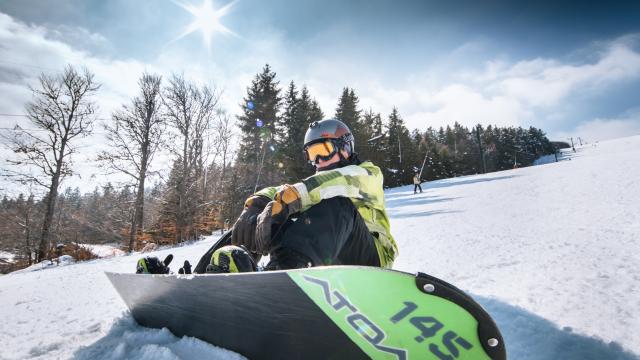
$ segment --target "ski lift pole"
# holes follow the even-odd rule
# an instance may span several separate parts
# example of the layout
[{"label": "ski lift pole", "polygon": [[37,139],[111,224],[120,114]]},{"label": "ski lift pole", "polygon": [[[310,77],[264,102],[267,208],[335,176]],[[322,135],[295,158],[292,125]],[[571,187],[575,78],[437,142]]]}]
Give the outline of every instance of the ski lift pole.
[{"label": "ski lift pole", "polygon": [[260,163],[258,168],[258,172],[256,180],[256,183],[254,187],[254,193],[256,193],[258,187],[262,169],[266,152],[266,140],[263,144],[262,150],[262,154]]},{"label": "ski lift pole", "polygon": [[419,179],[421,179],[422,173],[428,157],[428,149],[427,152],[426,151],[422,166],[421,167],[419,174]]},{"label": "ski lift pole", "polygon": [[397,134],[398,139],[399,155],[399,163],[402,164],[402,152],[400,138],[399,134],[400,136],[399,128]]}]

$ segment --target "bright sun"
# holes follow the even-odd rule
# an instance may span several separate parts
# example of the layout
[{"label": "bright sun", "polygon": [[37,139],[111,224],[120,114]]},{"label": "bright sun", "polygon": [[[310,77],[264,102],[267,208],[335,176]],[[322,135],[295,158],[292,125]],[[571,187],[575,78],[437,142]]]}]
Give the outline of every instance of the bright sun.
[{"label": "bright sun", "polygon": [[209,50],[211,42],[211,39],[214,33],[218,32],[219,33],[236,35],[219,21],[223,16],[227,14],[228,10],[234,5],[235,1],[232,2],[219,9],[214,9],[212,2],[212,0],[203,0],[203,3],[199,7],[192,4],[186,4],[175,0],[175,3],[193,15],[194,18],[187,28],[178,38],[179,39],[192,33],[199,30],[201,31],[205,45]]}]

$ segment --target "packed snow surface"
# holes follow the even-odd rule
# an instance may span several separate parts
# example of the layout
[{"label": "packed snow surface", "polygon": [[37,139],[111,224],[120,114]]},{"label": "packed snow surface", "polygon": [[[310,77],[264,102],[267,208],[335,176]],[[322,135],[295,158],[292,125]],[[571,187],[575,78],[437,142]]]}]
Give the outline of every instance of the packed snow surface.
[{"label": "packed snow surface", "polygon": [[[387,191],[386,198],[393,233],[402,252],[395,264],[396,269],[412,272],[421,271],[444,279],[471,293],[495,319],[503,332],[509,359],[640,359],[640,172],[640,135],[577,148],[577,153],[566,153],[560,162],[490,174],[450,179],[423,184],[424,193],[413,195],[413,185]],[[3,276],[0,282],[0,359],[45,359],[64,358],[87,359],[242,359],[239,355],[189,337],[177,338],[166,330],[147,329],[136,325],[126,307],[104,275],[104,271],[132,272],[140,253]],[[194,264],[211,244],[215,236],[190,245],[150,253],[162,258],[170,253],[174,254],[173,268],[179,267],[186,258]]]}]

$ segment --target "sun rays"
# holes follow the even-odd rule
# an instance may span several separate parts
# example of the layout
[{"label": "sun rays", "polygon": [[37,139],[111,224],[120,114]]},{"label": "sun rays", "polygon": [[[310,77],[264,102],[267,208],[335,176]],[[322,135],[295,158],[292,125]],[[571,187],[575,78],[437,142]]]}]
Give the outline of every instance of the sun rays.
[{"label": "sun rays", "polygon": [[215,9],[211,0],[203,0],[202,4],[198,6],[180,1],[174,0],[176,4],[193,15],[193,20],[179,36],[176,40],[180,39],[195,32],[200,31],[205,45],[208,50],[211,48],[211,41],[214,34],[218,33],[237,36],[237,35],[221,23],[221,18],[225,16],[229,10],[235,3],[234,1],[218,9]]}]

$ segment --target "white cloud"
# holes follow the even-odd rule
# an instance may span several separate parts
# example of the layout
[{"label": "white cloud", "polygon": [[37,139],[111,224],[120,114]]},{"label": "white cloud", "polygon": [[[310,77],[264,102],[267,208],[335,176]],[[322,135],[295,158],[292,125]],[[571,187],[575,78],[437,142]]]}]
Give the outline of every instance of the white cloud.
[{"label": "white cloud", "polygon": [[[479,123],[506,126],[540,126],[539,119],[542,113],[555,112],[562,112],[563,106],[572,96],[586,92],[601,94],[618,85],[640,79],[640,54],[634,51],[630,40],[635,37],[625,36],[608,44],[603,52],[599,52],[595,62],[583,64],[565,64],[558,60],[538,58],[510,64],[500,59],[486,63],[483,71],[475,71],[467,69],[452,72],[448,83],[444,82],[435,88],[433,84],[428,84],[430,89],[425,89],[413,80],[410,86],[402,87],[403,96],[399,98],[406,107],[400,107],[401,114],[405,114],[409,127],[442,126],[456,121],[464,125],[469,126]],[[369,92],[366,90],[361,93],[371,97],[371,103],[379,100],[383,103],[390,101],[387,96],[397,91],[389,89],[384,93]],[[427,78],[427,76],[414,75],[412,79]],[[410,96],[404,96],[408,92]]]},{"label": "white cloud", "polygon": [[45,29],[47,38],[69,44],[73,44],[74,48],[81,49],[91,52],[99,52],[109,50],[112,48],[110,42],[102,35],[98,33],[93,33],[82,27],[65,25],[57,25],[54,27],[49,27]]},{"label": "white cloud", "polygon": [[[28,85],[35,85],[40,72],[51,73],[58,73],[68,64],[79,66],[85,66],[94,73],[98,82],[102,84],[98,101],[102,117],[108,117],[113,109],[133,95],[137,89],[136,81],[144,69],[154,70],[152,66],[133,60],[122,61],[99,58],[59,40],[58,38],[64,38],[59,31],[51,31],[43,27],[21,23],[4,14],[0,13],[0,41],[3,45],[0,49],[0,69],[9,74],[14,74],[13,79],[6,77],[0,78],[0,84],[18,84],[26,89]],[[102,36],[85,31],[78,32],[77,37],[83,34],[89,37],[88,41]],[[26,98],[20,103],[24,104],[30,98]],[[55,39],[51,38],[51,34],[56,34]]]},{"label": "white cloud", "polygon": [[[451,58],[460,53],[479,52],[483,42],[472,42],[461,46],[450,56],[433,68],[407,70],[407,75],[394,81],[384,81],[378,73],[382,70],[368,68],[366,63],[336,54],[326,58],[316,59],[311,55],[289,53],[286,69],[299,70],[301,81],[308,84],[313,96],[317,97],[327,116],[332,116],[339,95],[343,86],[353,87],[360,98],[360,105],[365,110],[370,108],[387,116],[395,105],[406,121],[409,128],[423,129],[429,126],[439,127],[458,122],[466,126],[472,126],[478,123],[505,126],[537,126],[543,128],[550,123],[541,123],[541,117],[554,122],[554,126],[562,127],[561,122],[573,121],[571,114],[566,114],[564,105],[571,102],[571,97],[588,92],[595,96],[623,83],[637,81],[640,77],[640,53],[633,51],[633,36],[625,36],[592,49],[584,55],[593,61],[583,63],[567,63],[553,58],[537,58],[515,62],[509,62],[500,57],[485,63],[483,68],[455,68],[460,60]],[[548,116],[554,113],[565,113],[563,117]],[[309,64],[301,70],[299,64]]]},{"label": "white cloud", "polygon": [[506,126],[518,124],[520,120],[531,117],[516,99],[503,96],[488,97],[468,86],[457,84],[453,84],[431,95],[428,100],[428,104],[437,108],[437,110],[411,114],[407,117],[408,123],[422,129],[431,126],[435,128],[442,126],[451,125],[456,121],[469,127],[479,123]]},{"label": "white cloud", "polygon": [[[51,74],[58,73],[68,64],[76,66],[86,66],[95,76],[96,81],[103,85],[94,99],[99,107],[98,120],[94,125],[94,133],[92,137],[79,142],[80,150],[73,158],[74,164],[82,164],[76,168],[82,180],[76,177],[65,180],[63,186],[80,185],[86,189],[97,184],[91,178],[93,174],[101,174],[102,170],[93,163],[97,153],[103,148],[102,122],[109,118],[113,110],[128,102],[131,96],[137,92],[137,81],[143,70],[156,71],[154,66],[144,64],[134,60],[112,60],[97,57],[71,46],[59,39],[66,38],[60,29],[53,31],[43,27],[21,23],[4,14],[0,13],[0,69],[0,114],[24,114],[24,104],[31,99],[31,92],[27,86],[36,86],[38,77],[42,72]],[[17,116],[0,116],[1,127],[13,128],[16,124],[27,129],[32,127],[26,118]],[[87,41],[100,39],[99,35],[90,33],[86,30],[77,34],[88,36]],[[0,156],[4,159],[11,157],[11,152],[4,150]],[[0,187],[12,189],[20,188],[3,182]],[[2,160],[1,166],[7,166]]]},{"label": "white cloud", "polygon": [[636,135],[640,135],[640,112],[635,112],[637,113],[615,119],[596,119],[582,123],[575,130],[570,133],[559,134],[557,138],[580,137],[584,140],[591,142],[631,136]]},{"label": "white cloud", "polygon": [[618,43],[613,43],[605,54],[594,64],[572,65],[566,65],[552,60],[538,59],[518,63],[504,72],[502,79],[498,79],[496,84],[491,84],[489,88],[495,88],[497,92],[514,97],[528,105],[536,107],[548,107],[556,105],[573,93],[578,91],[602,89],[617,82],[634,80],[640,78],[640,55],[632,50],[626,45]]},{"label": "white cloud", "polygon": [[[384,68],[375,68],[376,61],[367,61],[367,54],[356,54],[349,42],[341,43],[337,51],[322,54],[318,53],[339,31],[329,29],[304,43],[289,43],[284,33],[264,27],[258,35],[243,34],[243,39],[236,39],[234,52],[217,53],[220,49],[213,48],[213,57],[205,61],[182,49],[179,43],[169,43],[152,62],[145,63],[132,59],[116,60],[90,52],[92,41],[102,48],[110,47],[104,36],[81,29],[60,27],[53,29],[22,23],[0,12],[0,112],[23,113],[23,104],[31,98],[27,85],[36,83],[39,72],[58,72],[68,63],[87,66],[103,85],[97,98],[102,118],[109,118],[113,110],[129,100],[137,91],[137,80],[143,71],[159,73],[166,78],[172,72],[183,72],[187,77],[224,90],[223,106],[232,116],[238,113],[240,103],[256,73],[268,62],[276,73],[283,89],[293,79],[298,86],[307,85],[312,96],[318,100],[326,116],[333,116],[339,95],[345,85],[354,88],[364,110],[372,109],[386,117],[395,105],[410,129],[445,126],[457,121],[463,125],[486,124],[545,127],[539,120],[543,113],[546,120],[561,123],[572,121],[572,115],[564,104],[571,101],[571,97],[586,91],[592,94],[603,93],[620,84],[640,79],[640,54],[633,50],[639,36],[632,34],[584,51],[579,58],[591,60],[583,63],[571,63],[551,58],[537,58],[513,62],[500,55],[478,67],[468,65],[490,40],[484,39],[463,44],[437,62],[426,62],[423,68],[394,70],[399,76],[389,80]],[[619,119],[597,119],[577,129],[586,133],[606,128],[613,134],[633,131],[637,117],[623,117]],[[99,147],[89,147],[75,163],[88,163]],[[91,172],[83,170],[83,179],[91,178]],[[13,119],[2,118],[2,124],[8,126]],[[98,134],[89,141],[102,143]],[[67,36],[75,31],[77,38]]]}]

